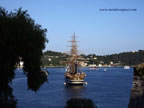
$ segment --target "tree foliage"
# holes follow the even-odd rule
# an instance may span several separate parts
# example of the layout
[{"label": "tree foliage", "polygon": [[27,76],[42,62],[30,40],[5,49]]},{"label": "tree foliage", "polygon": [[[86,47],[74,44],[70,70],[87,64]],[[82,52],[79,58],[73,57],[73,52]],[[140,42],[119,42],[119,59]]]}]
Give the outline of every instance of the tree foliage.
[{"label": "tree foliage", "polygon": [[[39,89],[40,85],[44,83],[46,80],[42,74],[41,76],[41,71],[40,67],[41,63],[41,57],[43,53],[42,51],[45,47],[45,42],[47,42],[46,36],[46,32],[47,30],[42,28],[41,25],[35,23],[35,21],[31,18],[27,12],[28,11],[23,11],[21,8],[14,12],[10,12],[10,13],[4,9],[5,8],[0,7],[0,102],[2,102],[1,99],[3,99],[3,105],[6,100],[10,100],[13,99],[9,84],[12,80],[13,79],[15,74],[14,71],[16,67],[15,66],[19,61],[21,57],[23,62],[24,60],[24,72],[28,78],[28,88],[33,90],[36,91]],[[3,98],[8,94],[7,98]]]}]

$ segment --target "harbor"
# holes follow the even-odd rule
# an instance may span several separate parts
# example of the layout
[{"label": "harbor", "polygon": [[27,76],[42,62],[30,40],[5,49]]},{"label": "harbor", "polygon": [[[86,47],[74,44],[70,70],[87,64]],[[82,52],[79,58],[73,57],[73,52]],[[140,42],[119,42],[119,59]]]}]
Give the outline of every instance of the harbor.
[{"label": "harbor", "polygon": [[144,108],[144,35],[144,20],[143,22],[144,14],[144,1],[139,1],[109,0],[108,1],[102,0],[47,0],[42,1],[28,0],[0,0],[0,51],[0,108]]},{"label": "harbor", "polygon": [[65,77],[64,75],[65,71],[66,68],[45,68],[49,71],[48,82],[43,85],[37,93],[32,92],[31,90],[27,90],[27,79],[22,70],[16,70],[16,76],[14,80],[13,81],[12,88],[13,86],[13,92],[15,96],[18,100],[17,108],[32,108],[30,107],[39,108],[43,108],[47,107],[54,108],[64,108],[66,104],[66,101],[72,98],[87,98],[91,99],[98,108],[127,108],[129,100],[130,91],[132,86],[133,74],[133,67],[128,70],[126,70],[122,68],[115,68],[109,67],[105,73],[104,68],[99,68],[99,70],[89,70],[89,68],[82,68],[82,71],[87,74],[88,77],[84,77],[86,82],[87,80],[88,84],[84,86],[66,86],[63,84],[65,80],[64,81]]}]

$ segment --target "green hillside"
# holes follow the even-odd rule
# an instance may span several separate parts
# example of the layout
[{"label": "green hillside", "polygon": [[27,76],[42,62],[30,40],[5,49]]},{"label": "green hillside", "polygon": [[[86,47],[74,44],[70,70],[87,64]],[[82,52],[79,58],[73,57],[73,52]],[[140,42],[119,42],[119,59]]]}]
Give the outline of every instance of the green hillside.
[{"label": "green hillside", "polygon": [[[140,51],[132,52],[125,52],[117,54],[107,55],[101,56],[94,54],[85,55],[83,54],[80,55],[80,61],[84,62],[88,66],[92,64],[95,64],[97,66],[122,66],[127,65],[131,66],[144,63],[144,50],[138,50]],[[69,55],[65,53],[51,51],[47,51],[45,52],[44,53],[44,54],[42,58],[43,65],[46,66],[63,66],[66,64],[63,62],[67,61]]]}]

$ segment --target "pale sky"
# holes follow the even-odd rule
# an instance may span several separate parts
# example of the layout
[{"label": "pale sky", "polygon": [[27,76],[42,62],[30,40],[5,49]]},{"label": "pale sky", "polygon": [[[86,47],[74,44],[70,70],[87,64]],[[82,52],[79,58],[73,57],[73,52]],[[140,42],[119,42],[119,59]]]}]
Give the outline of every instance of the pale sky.
[{"label": "pale sky", "polygon": [[[74,31],[77,37],[79,48],[80,53],[88,54],[93,53],[97,55],[101,55],[117,53],[131,51],[136,51],[140,49],[144,50],[144,0],[0,0],[0,6],[4,7],[7,11],[13,11],[18,8],[22,7],[23,10],[28,10],[28,12],[33,19],[44,28],[48,29],[47,36],[49,42],[46,46],[45,50],[49,50],[63,52],[67,52],[70,50],[68,41],[70,41]],[[136,9],[136,11],[127,11],[121,12],[123,11],[100,11],[100,9],[117,9]]]}]

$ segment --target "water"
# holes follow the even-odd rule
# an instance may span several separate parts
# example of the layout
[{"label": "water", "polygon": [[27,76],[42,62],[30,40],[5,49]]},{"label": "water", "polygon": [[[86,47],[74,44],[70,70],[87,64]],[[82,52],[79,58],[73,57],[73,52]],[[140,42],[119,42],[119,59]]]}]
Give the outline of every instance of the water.
[{"label": "water", "polygon": [[85,78],[88,83],[88,85],[81,87],[83,86],[78,86],[68,87],[64,85],[64,75],[65,69],[63,68],[47,68],[50,74],[49,74],[48,78],[48,82],[43,85],[37,93],[33,92],[32,91],[27,89],[27,79],[22,70],[16,70],[16,76],[14,80],[13,81],[12,87],[14,88],[14,92],[13,90],[15,96],[18,101],[17,108],[64,108],[66,105],[66,101],[71,98],[87,98],[91,99],[98,108],[127,108],[129,100],[130,92],[131,86],[132,88],[133,72],[133,68],[126,70],[122,68],[107,68],[107,71],[104,71],[104,68],[99,68],[99,70],[90,70],[89,68],[85,68],[81,69],[87,74],[87,77]]}]

